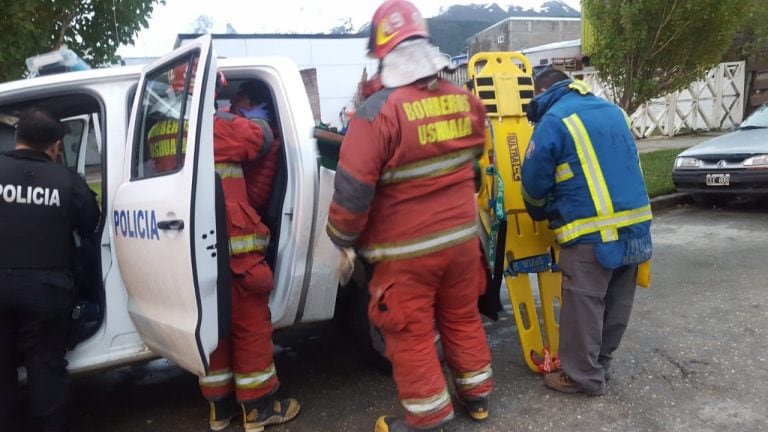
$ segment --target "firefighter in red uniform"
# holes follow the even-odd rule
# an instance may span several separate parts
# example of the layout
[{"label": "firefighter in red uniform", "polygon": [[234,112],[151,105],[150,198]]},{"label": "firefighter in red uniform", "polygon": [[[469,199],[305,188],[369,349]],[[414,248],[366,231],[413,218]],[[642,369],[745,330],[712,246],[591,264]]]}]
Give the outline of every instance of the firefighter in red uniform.
[{"label": "firefighter in red uniform", "polygon": [[[210,426],[212,430],[223,430],[239,412],[238,401],[242,409],[245,431],[261,432],[265,426],[283,423],[292,419],[299,413],[300,405],[295,399],[276,399],[272,397],[279,385],[273,361],[272,330],[269,307],[269,296],[273,288],[273,276],[264,256],[269,239],[269,231],[249,200],[247,181],[266,181],[270,186],[275,172],[275,160],[272,156],[271,168],[265,168],[263,179],[258,175],[246,178],[244,171],[246,164],[256,169],[267,166],[263,163],[271,155],[276,154],[272,130],[264,119],[256,117],[244,118],[252,112],[244,111],[242,116],[217,111],[214,123],[214,154],[216,169],[222,180],[228,217],[228,228],[230,248],[230,264],[233,274],[232,299],[232,324],[231,335],[222,339],[211,357],[209,375],[200,379],[201,390],[210,402]],[[269,194],[250,194],[261,200],[257,205],[263,206]]]},{"label": "firefighter in red uniform", "polygon": [[[250,110],[238,116],[225,112],[216,112],[214,120],[214,157],[216,170],[221,178],[227,214],[230,260],[232,275],[231,299],[232,305],[230,334],[220,340],[210,359],[209,374],[199,380],[200,388],[210,405],[210,429],[217,431],[226,428],[234,417],[242,412],[245,431],[260,432],[265,426],[287,422],[298,414],[301,405],[294,399],[277,399],[273,397],[279,386],[273,359],[272,330],[269,307],[269,296],[273,287],[273,276],[264,256],[269,239],[269,231],[250,202],[242,165],[256,161],[272,153],[273,135],[271,128],[263,118],[247,118],[249,114],[257,114]],[[216,89],[227,83],[220,74]],[[274,176],[275,168],[269,170]]]},{"label": "firefighter in red uniform", "polygon": [[438,430],[455,415],[434,343],[436,327],[440,331],[446,362],[453,373],[458,399],[474,420],[481,421],[488,417],[488,397],[492,389],[491,356],[477,306],[478,297],[484,292],[486,278],[476,226],[477,211],[475,196],[473,162],[481,153],[484,141],[485,111],[480,102],[468,92],[436,76],[449,63],[429,41],[423,18],[412,4],[404,0],[387,0],[377,9],[372,21],[370,53],[380,60],[383,89],[370,96],[352,118],[341,149],[327,231],[336,246],[353,248],[375,266],[370,288],[369,318],[384,336],[405,418],[380,417],[375,424],[375,432]]},{"label": "firefighter in red uniform", "polygon": [[273,188],[281,142],[279,135],[279,129],[275,127],[274,119],[272,118],[266,101],[269,97],[269,90],[262,84],[257,81],[247,81],[240,86],[236,95],[232,98],[229,112],[239,116],[262,119],[270,124],[274,139],[263,156],[251,161],[243,162],[243,168],[250,205],[257,211],[259,215],[264,216],[266,211],[266,207]]}]

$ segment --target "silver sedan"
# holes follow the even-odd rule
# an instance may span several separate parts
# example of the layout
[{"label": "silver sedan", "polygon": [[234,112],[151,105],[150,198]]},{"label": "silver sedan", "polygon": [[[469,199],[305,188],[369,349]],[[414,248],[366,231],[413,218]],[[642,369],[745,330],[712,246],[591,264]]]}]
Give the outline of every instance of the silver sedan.
[{"label": "silver sedan", "polygon": [[764,104],[743,121],[739,127],[728,133],[703,142],[684,151],[677,156],[672,173],[673,181],[678,191],[690,193],[701,200],[722,198],[738,195],[768,195],[768,104]]}]

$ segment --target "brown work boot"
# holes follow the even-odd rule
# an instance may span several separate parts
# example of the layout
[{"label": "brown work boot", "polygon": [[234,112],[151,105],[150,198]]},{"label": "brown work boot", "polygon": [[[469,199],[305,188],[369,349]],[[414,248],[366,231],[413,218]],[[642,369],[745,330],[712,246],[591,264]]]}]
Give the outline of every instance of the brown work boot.
[{"label": "brown work boot", "polygon": [[250,402],[244,402],[242,405],[244,420],[244,427],[247,432],[262,432],[266,426],[286,423],[296,417],[300,410],[300,405],[296,399],[278,399],[270,397],[266,397]]},{"label": "brown work boot", "polygon": [[486,421],[489,417],[488,402],[488,397],[484,397],[473,399],[465,399],[459,396],[458,400],[461,405],[466,409],[468,414],[473,420],[478,422],[482,422]]},{"label": "brown work boot", "polygon": [[210,429],[214,431],[220,431],[226,428],[230,424],[231,420],[237,416],[240,412],[240,408],[235,398],[234,394],[230,394],[221,399],[213,401],[209,401],[210,408],[209,423]]},{"label": "brown work boot", "polygon": [[576,393],[580,393],[583,391],[562,371],[557,371],[555,372],[549,373],[544,376],[544,382],[546,387],[561,392],[571,394]]},{"label": "brown work boot", "polygon": [[377,419],[375,426],[374,432],[420,432],[418,431],[427,432],[441,432],[443,431],[442,427],[431,428],[427,429],[418,429],[410,426],[402,419],[389,416],[382,416]]}]

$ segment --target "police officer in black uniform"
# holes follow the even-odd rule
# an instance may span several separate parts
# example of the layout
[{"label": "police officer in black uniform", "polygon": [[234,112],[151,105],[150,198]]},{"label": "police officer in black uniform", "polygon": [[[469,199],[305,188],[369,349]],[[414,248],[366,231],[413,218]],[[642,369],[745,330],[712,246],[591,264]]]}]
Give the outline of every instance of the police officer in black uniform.
[{"label": "police officer in black uniform", "polygon": [[[20,115],[16,128],[16,149],[0,156],[0,431],[67,431],[69,386],[65,357],[73,304],[73,289],[74,233],[86,238],[92,235],[98,223],[100,212],[94,194],[80,176],[57,162],[65,130],[57,117],[42,109],[31,108]],[[17,415],[18,364],[26,366],[30,397],[29,424],[23,424]]]}]

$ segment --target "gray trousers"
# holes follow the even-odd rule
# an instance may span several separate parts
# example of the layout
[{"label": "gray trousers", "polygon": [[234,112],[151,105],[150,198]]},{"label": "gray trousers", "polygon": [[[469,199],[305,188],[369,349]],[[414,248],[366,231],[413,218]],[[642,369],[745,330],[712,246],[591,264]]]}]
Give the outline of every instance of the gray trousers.
[{"label": "gray trousers", "polygon": [[636,289],[637,265],[630,265],[611,270],[603,267],[597,259],[592,244],[578,244],[574,246],[562,248],[559,262],[562,272],[562,303],[559,322],[560,330],[559,355],[564,372],[585,394],[600,395],[606,392],[606,373],[609,369],[613,353],[618,347],[628,324]]}]

